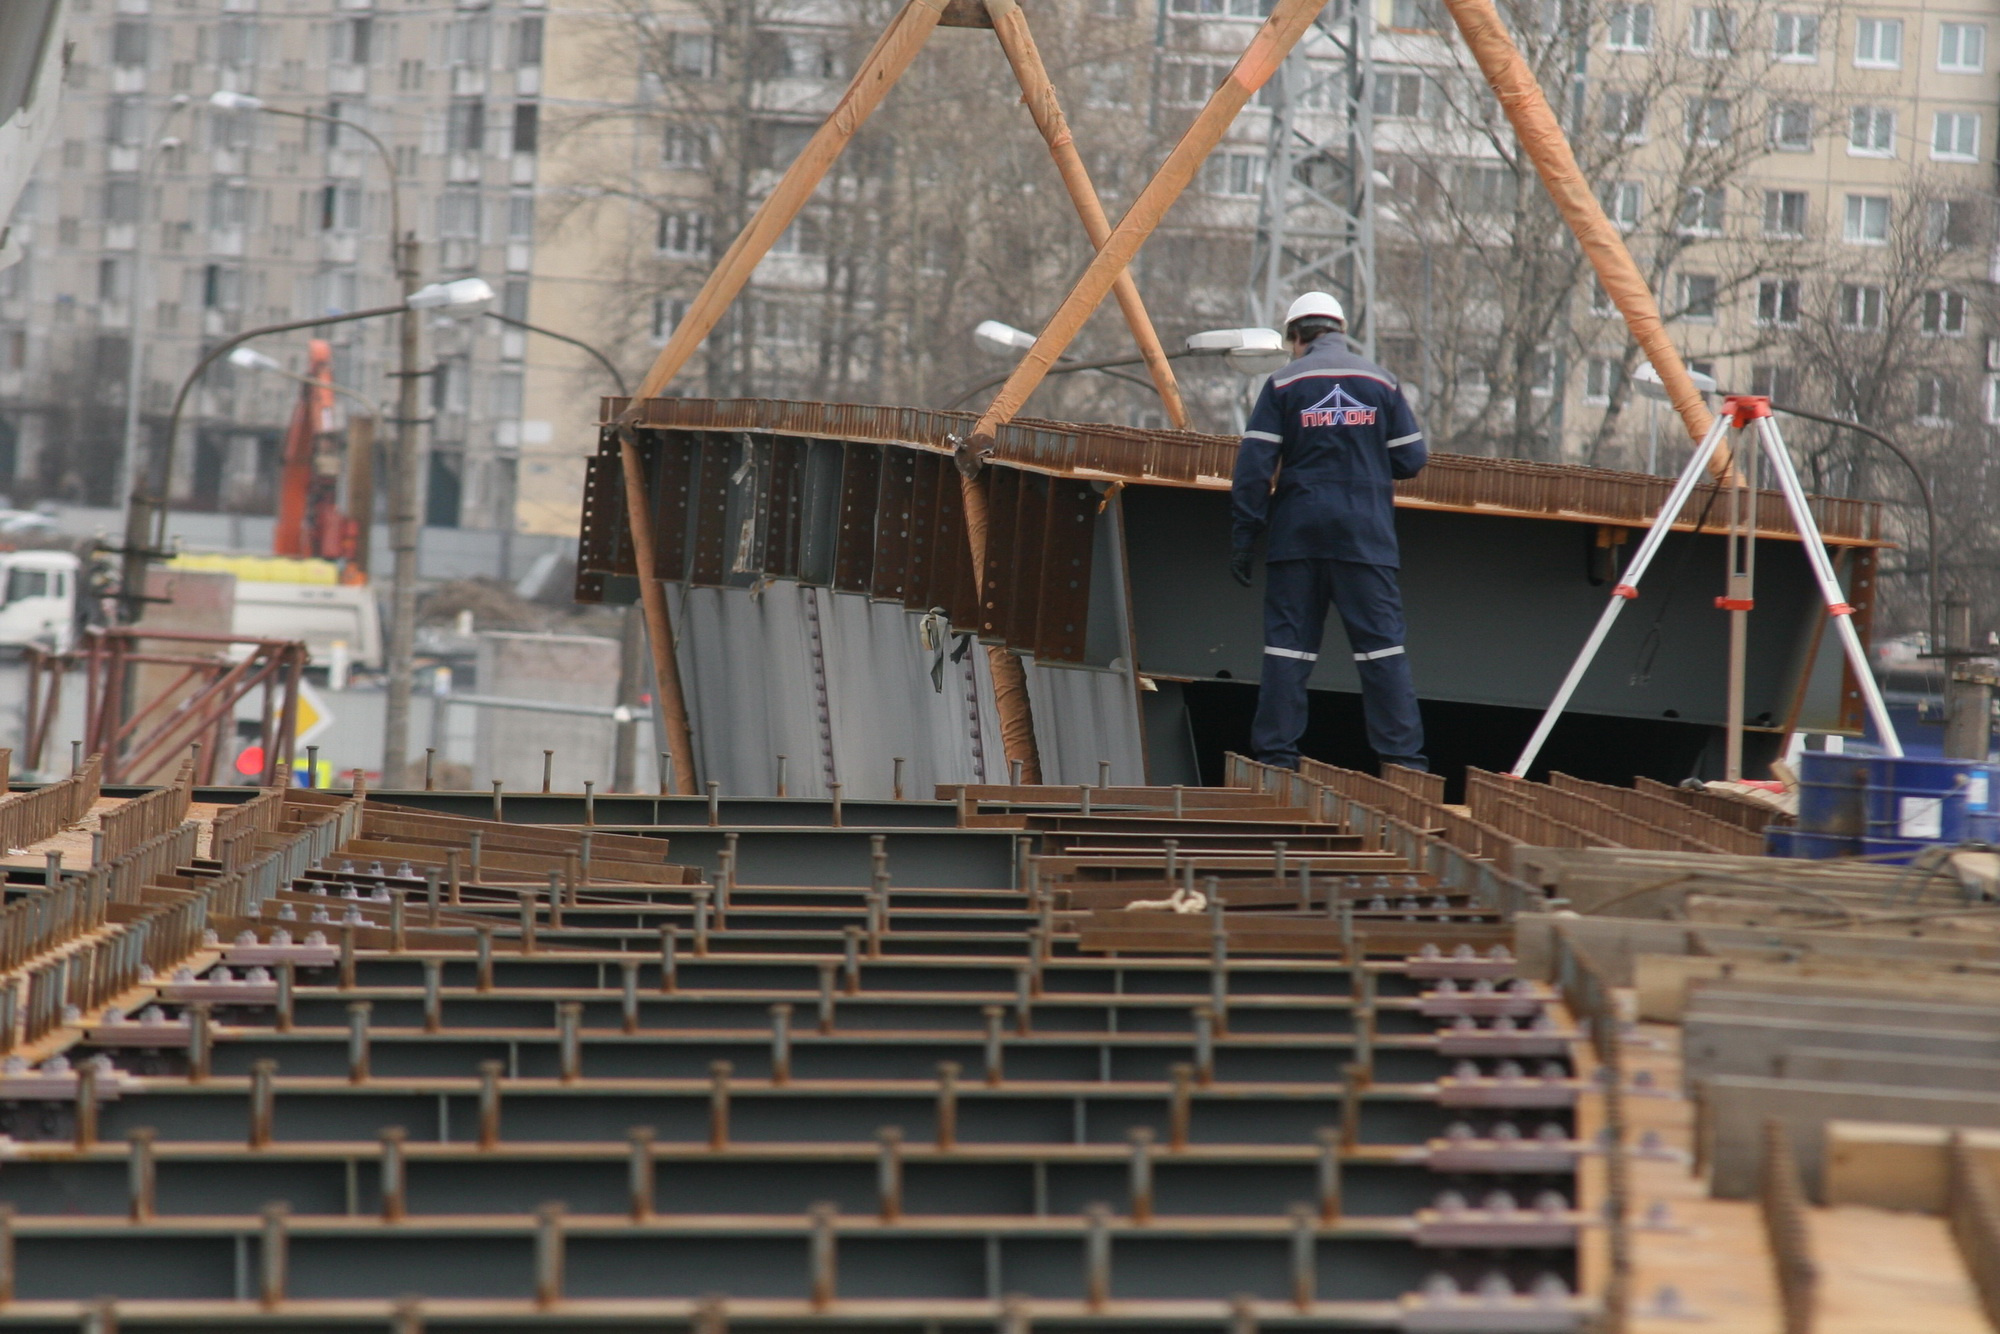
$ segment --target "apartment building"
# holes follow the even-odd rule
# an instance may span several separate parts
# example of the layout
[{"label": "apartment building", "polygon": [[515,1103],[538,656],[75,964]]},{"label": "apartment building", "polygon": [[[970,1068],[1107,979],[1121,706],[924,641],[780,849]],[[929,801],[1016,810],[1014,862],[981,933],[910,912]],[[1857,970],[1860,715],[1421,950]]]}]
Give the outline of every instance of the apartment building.
[{"label": "apartment building", "polygon": [[[14,220],[25,261],[0,273],[0,489],[21,503],[43,497],[116,504],[129,359],[138,348],[141,440],[157,446],[176,390],[206,347],[246,328],[394,303],[391,212],[418,237],[421,280],[483,275],[508,311],[525,312],[535,222],[544,18],[535,0],[467,0],[453,4],[379,0],[71,0],[69,40],[74,44],[60,126]],[[427,320],[423,335],[424,515],[429,524],[490,527],[511,522],[521,435],[524,336],[476,314]],[[176,504],[197,509],[268,510],[279,442],[297,388],[278,376],[223,365],[211,369],[190,399],[171,481]],[[394,412],[397,360],[394,319],[329,326],[336,382]],[[262,341],[259,349],[302,369],[305,332]],[[252,95],[268,109],[223,109],[210,101],[217,91]],[[360,133],[281,112],[337,119],[379,137],[388,160]]]}]

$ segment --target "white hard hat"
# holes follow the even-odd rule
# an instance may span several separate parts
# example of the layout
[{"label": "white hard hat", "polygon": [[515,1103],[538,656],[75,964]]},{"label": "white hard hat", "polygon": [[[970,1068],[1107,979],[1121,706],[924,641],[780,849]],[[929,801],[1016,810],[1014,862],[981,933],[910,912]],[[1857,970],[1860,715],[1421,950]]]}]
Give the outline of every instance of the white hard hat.
[{"label": "white hard hat", "polygon": [[1312,291],[1301,295],[1292,302],[1285,316],[1285,325],[1288,329],[1294,321],[1311,317],[1333,319],[1345,323],[1344,309],[1337,298],[1323,291]]}]

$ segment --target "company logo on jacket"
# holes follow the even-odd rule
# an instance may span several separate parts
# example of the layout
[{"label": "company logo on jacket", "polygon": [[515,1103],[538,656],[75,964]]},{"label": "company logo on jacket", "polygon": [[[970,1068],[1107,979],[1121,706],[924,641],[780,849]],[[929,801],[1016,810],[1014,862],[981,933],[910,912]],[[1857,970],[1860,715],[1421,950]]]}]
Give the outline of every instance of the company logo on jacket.
[{"label": "company logo on jacket", "polygon": [[1300,412],[1301,428],[1375,425],[1377,418],[1377,409],[1359,402],[1337,384],[1328,394],[1316,403]]}]

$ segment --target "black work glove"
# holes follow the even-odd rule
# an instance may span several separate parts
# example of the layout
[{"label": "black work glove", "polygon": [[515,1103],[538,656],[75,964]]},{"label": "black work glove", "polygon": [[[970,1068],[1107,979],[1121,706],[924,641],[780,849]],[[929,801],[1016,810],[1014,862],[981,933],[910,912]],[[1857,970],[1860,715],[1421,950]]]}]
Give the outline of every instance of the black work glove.
[{"label": "black work glove", "polygon": [[1230,572],[1237,583],[1246,588],[1253,586],[1253,552],[1249,549],[1233,550],[1230,561]]}]

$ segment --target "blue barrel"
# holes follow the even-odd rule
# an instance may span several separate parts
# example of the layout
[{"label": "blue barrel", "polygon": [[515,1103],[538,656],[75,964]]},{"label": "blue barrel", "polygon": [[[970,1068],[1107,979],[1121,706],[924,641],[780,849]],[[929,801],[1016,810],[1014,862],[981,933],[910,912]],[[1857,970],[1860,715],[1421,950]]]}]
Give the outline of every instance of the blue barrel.
[{"label": "blue barrel", "polygon": [[1867,833],[1868,838],[1923,843],[1959,843],[1967,838],[1967,817],[1971,798],[1979,796],[1982,813],[1992,800],[1991,766],[1983,761],[1877,756],[1868,758],[1868,790]]},{"label": "blue barrel", "polygon": [[1868,756],[1807,750],[1800,755],[1800,794],[1798,824],[1800,831],[1856,839],[1868,833],[1867,789],[1870,779]]}]

